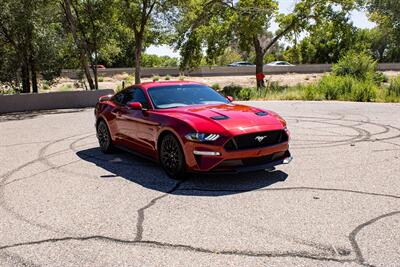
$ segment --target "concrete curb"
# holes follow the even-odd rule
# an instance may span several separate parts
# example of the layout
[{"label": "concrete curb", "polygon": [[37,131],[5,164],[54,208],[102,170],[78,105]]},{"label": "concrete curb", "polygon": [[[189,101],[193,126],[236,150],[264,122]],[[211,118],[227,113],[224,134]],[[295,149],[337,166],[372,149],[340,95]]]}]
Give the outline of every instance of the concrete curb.
[{"label": "concrete curb", "polygon": [[109,94],[114,94],[114,90],[106,89],[108,90],[88,91],[57,92],[50,93],[34,94],[3,95],[0,95],[0,114],[5,113],[29,111],[60,109],[83,108],[94,107],[97,102],[99,97]]}]

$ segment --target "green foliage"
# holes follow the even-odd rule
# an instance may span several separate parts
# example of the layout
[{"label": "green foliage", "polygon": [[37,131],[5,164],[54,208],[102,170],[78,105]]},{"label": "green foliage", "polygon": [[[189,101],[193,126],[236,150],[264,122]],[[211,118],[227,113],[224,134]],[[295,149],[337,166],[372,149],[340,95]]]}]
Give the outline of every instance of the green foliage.
[{"label": "green foliage", "polygon": [[343,96],[348,94],[351,92],[354,80],[355,79],[349,76],[340,77],[342,76],[327,75],[322,78],[318,85],[318,89],[324,94],[325,99],[330,100],[335,100],[339,99]]},{"label": "green foliage", "polygon": [[124,89],[122,85],[123,84],[118,84],[114,91],[116,92],[114,93],[117,93],[123,90]]},{"label": "green foliage", "polygon": [[61,92],[71,91],[73,87],[73,85],[71,84],[63,84],[59,89],[60,93]]},{"label": "green foliage", "polygon": [[390,80],[390,84],[388,88],[388,95],[393,96],[400,97],[400,76],[396,76],[398,77],[393,78]]},{"label": "green foliage", "polygon": [[226,86],[223,88],[222,93],[223,94],[226,96],[231,96],[236,99],[239,97],[240,92],[243,88],[241,86],[232,84],[233,85]]},{"label": "green foliage", "polygon": [[377,96],[377,93],[378,89],[375,83],[371,80],[367,80],[365,81],[358,81],[354,83],[352,88],[350,100],[360,102],[370,102],[374,100]]},{"label": "green foliage", "polygon": [[147,67],[151,68],[158,67],[177,67],[178,65],[178,59],[176,58],[171,57],[167,56],[160,56],[147,54],[143,54],[142,57],[142,67]]},{"label": "green foliage", "polygon": [[246,101],[251,99],[254,93],[255,89],[248,88],[244,88],[239,91],[238,99],[241,100]]},{"label": "green foliage", "polygon": [[160,80],[160,76],[158,75],[153,75],[152,77],[152,81],[155,82]]},{"label": "green foliage", "polygon": [[170,75],[166,75],[164,79],[167,81],[171,80],[171,76]]},{"label": "green foliage", "polygon": [[184,75],[180,75],[178,79],[180,80],[178,81],[184,81],[186,77]]},{"label": "green foliage", "polygon": [[220,90],[221,89],[219,84],[218,83],[214,83],[210,86],[215,90]]},{"label": "green foliage", "polygon": [[126,86],[128,86],[134,84],[135,78],[131,75],[126,75],[124,79],[123,79],[125,82]]},{"label": "green foliage", "polygon": [[372,78],[374,82],[378,85],[381,85],[383,83],[387,83],[389,81],[389,77],[385,74],[381,72],[376,72],[374,73]]},{"label": "green foliage", "polygon": [[341,58],[338,63],[333,65],[333,72],[339,76],[343,76],[350,75],[358,79],[366,79],[374,74],[376,69],[377,63],[371,56],[365,53],[358,53],[351,51]]},{"label": "green foliage", "polygon": [[[295,100],[312,100],[316,101],[325,100],[339,100],[346,101],[369,102],[373,101],[380,102],[400,102],[400,77],[393,79],[391,88],[380,87],[371,79],[362,80],[349,76],[345,76],[327,75],[322,78],[320,82],[313,84],[299,84],[295,86],[282,86],[277,83],[269,83],[263,88],[243,88],[239,86],[228,86],[223,89],[222,93],[227,96],[229,95],[238,100],[264,99]],[[397,89],[397,95],[395,92]]]}]

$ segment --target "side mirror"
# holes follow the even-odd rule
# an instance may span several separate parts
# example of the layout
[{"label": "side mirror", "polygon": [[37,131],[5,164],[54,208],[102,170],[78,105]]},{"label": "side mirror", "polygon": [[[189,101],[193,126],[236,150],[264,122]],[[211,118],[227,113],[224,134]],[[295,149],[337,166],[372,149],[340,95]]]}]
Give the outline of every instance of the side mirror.
[{"label": "side mirror", "polygon": [[127,107],[133,110],[143,110],[143,106],[142,105],[140,102],[132,102],[128,103]]},{"label": "side mirror", "polygon": [[111,99],[113,95],[110,94],[110,95],[101,96],[98,101],[101,102],[109,101]]},{"label": "side mirror", "polygon": [[226,98],[231,102],[235,101],[233,100],[235,99],[231,96],[227,96]]}]

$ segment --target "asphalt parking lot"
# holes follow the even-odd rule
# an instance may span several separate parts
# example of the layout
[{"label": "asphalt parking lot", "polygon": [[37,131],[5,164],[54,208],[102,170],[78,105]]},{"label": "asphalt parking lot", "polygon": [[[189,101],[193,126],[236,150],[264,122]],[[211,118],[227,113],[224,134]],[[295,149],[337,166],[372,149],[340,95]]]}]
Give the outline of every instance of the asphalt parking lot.
[{"label": "asphalt parking lot", "polygon": [[122,152],[105,156],[99,151],[95,135],[93,109],[1,115],[0,123],[0,266],[237,266],[400,266],[400,104],[390,104],[327,102],[248,102],[248,104],[271,109],[281,114],[287,121],[292,134],[291,149],[294,159],[290,165],[278,167],[275,171],[226,176],[194,176],[181,182],[170,180],[156,164]]}]

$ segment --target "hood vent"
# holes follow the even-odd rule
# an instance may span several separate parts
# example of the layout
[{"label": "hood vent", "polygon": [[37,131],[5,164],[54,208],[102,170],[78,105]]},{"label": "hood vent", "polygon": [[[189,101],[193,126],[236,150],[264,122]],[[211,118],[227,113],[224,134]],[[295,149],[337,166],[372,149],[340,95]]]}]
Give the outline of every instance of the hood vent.
[{"label": "hood vent", "polygon": [[224,115],[218,115],[220,116],[215,116],[211,117],[211,119],[216,120],[225,120],[229,119],[229,117]]},{"label": "hood vent", "polygon": [[267,112],[262,111],[254,113],[259,116],[266,116],[269,114]]}]

